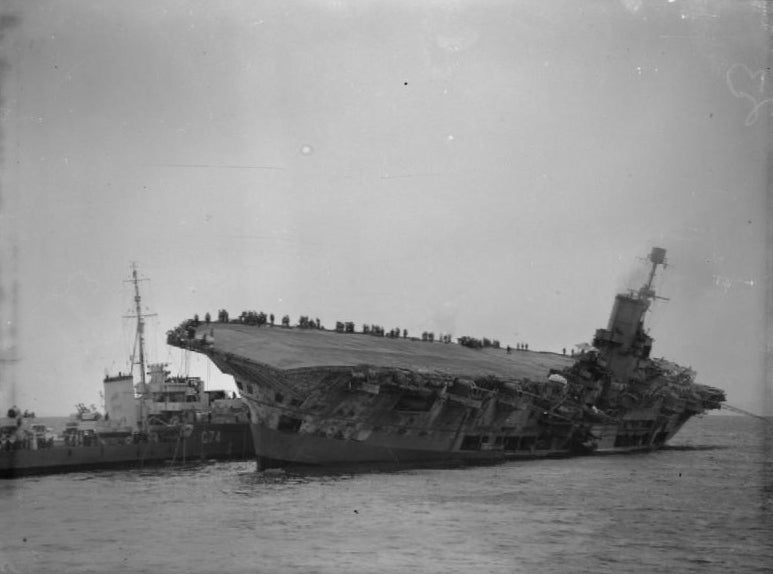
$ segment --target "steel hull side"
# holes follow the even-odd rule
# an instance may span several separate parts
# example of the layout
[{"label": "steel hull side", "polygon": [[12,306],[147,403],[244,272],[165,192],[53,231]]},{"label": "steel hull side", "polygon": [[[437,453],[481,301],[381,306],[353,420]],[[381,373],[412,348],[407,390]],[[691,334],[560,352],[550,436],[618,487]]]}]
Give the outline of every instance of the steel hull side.
[{"label": "steel hull side", "polygon": [[407,448],[403,446],[374,445],[362,442],[309,435],[290,434],[268,428],[259,424],[252,424],[252,430],[256,456],[263,467],[290,465],[304,465],[332,467],[346,465],[390,464],[412,466],[455,464],[489,464],[513,460],[526,460],[544,458],[563,458],[586,455],[608,455],[652,452],[661,448],[663,444],[654,444],[620,447],[611,447],[583,453],[565,449],[553,450],[510,451],[496,450],[473,450],[437,451]]},{"label": "steel hull side", "polygon": [[[409,464],[429,464],[451,462],[487,463],[507,460],[596,453],[605,454],[650,451],[662,446],[692,414],[682,412],[666,416],[657,406],[629,409],[622,419],[598,424],[583,420],[575,432],[575,426],[554,417],[543,420],[534,415],[533,395],[526,393],[514,396],[488,395],[473,397],[429,389],[432,380],[404,381],[400,374],[366,373],[383,383],[374,393],[362,386],[362,380],[353,376],[350,369],[311,369],[283,372],[256,364],[250,364],[237,357],[216,355],[218,366],[233,375],[251,412],[251,426],[256,457],[285,463],[323,466],[378,463]],[[438,394],[431,405],[399,401],[404,396],[417,397],[416,385],[432,398],[432,392]],[[587,441],[584,434],[589,426],[594,431]]]},{"label": "steel hull side", "polygon": [[179,463],[211,459],[245,459],[254,457],[252,437],[247,423],[233,424],[218,424],[196,425],[190,437],[172,442],[146,442],[134,444],[112,444],[88,446],[75,446],[57,445],[51,448],[32,450],[27,449],[0,451],[0,478],[9,478],[34,474],[46,474],[122,466],[127,467],[139,467],[169,461]]},{"label": "steel hull side", "polygon": [[342,464],[377,463],[439,463],[459,461],[480,462],[494,462],[506,460],[505,452],[490,450],[470,451],[430,450],[409,448],[404,445],[398,446],[376,445],[353,440],[345,440],[305,434],[291,434],[271,429],[259,424],[251,424],[256,456],[283,462],[322,466]]},{"label": "steel hull side", "polygon": [[[561,449],[505,451],[501,449],[461,450],[434,448],[420,440],[412,441],[406,437],[393,437],[392,441],[356,440],[332,438],[323,436],[285,432],[270,428],[258,422],[250,424],[256,457],[280,463],[325,466],[383,463],[414,465],[454,463],[485,464],[511,460],[575,456],[585,454],[605,455],[650,452],[662,447],[676,434],[690,417],[680,417],[666,426],[667,438],[661,442],[651,441],[634,445],[614,446],[615,436],[623,430],[618,425],[606,425],[605,444],[599,448],[584,452]],[[411,448],[415,445],[425,448]]]}]

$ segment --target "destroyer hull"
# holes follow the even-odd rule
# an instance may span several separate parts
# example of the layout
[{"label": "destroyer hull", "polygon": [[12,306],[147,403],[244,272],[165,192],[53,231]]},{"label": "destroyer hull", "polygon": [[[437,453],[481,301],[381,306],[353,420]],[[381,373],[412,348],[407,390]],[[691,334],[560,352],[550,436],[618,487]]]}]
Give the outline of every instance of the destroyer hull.
[{"label": "destroyer hull", "polygon": [[237,460],[251,458],[255,455],[252,439],[248,423],[196,424],[190,436],[167,441],[151,441],[126,444],[105,444],[70,446],[57,444],[51,448],[7,450],[0,450],[0,478],[11,478],[30,475],[50,474],[119,467],[135,468],[170,463],[185,463],[203,460]]}]

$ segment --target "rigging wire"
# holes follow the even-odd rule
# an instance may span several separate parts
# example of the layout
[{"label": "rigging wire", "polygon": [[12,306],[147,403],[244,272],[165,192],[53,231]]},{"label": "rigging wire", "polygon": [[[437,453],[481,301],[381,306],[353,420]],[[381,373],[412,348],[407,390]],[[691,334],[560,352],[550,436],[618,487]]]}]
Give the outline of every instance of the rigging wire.
[{"label": "rigging wire", "polygon": [[729,404],[727,403],[722,403],[721,409],[726,410],[754,418],[761,420],[769,424],[773,425],[773,420],[769,417],[764,416],[756,414],[751,412]]}]

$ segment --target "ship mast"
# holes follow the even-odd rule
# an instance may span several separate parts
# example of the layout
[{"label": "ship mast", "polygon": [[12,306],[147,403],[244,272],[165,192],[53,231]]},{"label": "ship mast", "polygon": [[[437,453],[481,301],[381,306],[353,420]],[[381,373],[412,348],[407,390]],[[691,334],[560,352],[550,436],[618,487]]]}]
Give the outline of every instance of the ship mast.
[{"label": "ship mast", "polygon": [[639,297],[645,299],[661,299],[666,300],[668,299],[656,295],[653,286],[654,279],[658,265],[666,266],[667,265],[665,257],[666,252],[665,249],[657,247],[653,247],[647,259],[652,263],[647,282],[639,289]]},{"label": "ship mast", "polygon": [[[124,317],[129,318],[137,318],[135,344],[131,360],[131,367],[132,373],[135,364],[138,364],[140,368],[140,394],[146,393],[146,370],[144,346],[144,318],[154,316],[156,314],[147,314],[143,315],[141,311],[141,298],[139,288],[139,280],[136,262],[132,262],[132,279],[126,282],[131,282],[134,287],[134,298],[136,315],[129,315]],[[137,361],[137,355],[139,355],[139,361]]]}]

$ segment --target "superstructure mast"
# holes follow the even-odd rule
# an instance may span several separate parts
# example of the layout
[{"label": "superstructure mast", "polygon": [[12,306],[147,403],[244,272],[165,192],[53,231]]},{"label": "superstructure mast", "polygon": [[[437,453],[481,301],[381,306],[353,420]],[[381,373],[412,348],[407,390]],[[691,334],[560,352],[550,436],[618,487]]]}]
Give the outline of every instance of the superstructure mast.
[{"label": "superstructure mast", "polygon": [[651,351],[653,340],[647,333],[644,324],[644,317],[654,299],[666,299],[655,294],[654,280],[658,266],[666,266],[666,250],[655,246],[647,258],[651,265],[646,283],[639,290],[617,295],[606,329],[597,329],[593,345],[597,348],[609,371],[621,382],[626,383],[634,374],[639,365],[639,361],[648,359]]},{"label": "superstructure mast", "polygon": [[[133,261],[132,266],[132,279],[128,281],[133,284],[134,289],[135,315],[129,315],[124,317],[129,318],[136,318],[137,320],[134,350],[131,359],[131,369],[133,373],[134,364],[138,364],[140,368],[140,394],[146,393],[146,369],[144,343],[144,318],[154,316],[156,314],[143,314],[141,310],[141,297],[139,289],[139,281],[142,281],[138,276],[137,264]],[[136,359],[139,354],[139,360]]]},{"label": "superstructure mast", "polygon": [[658,247],[653,247],[651,252],[647,258],[651,265],[647,281],[639,290],[639,297],[643,299],[658,299],[667,300],[666,298],[657,296],[653,288],[653,285],[656,272],[659,265],[666,267],[667,263],[665,258],[666,250]]}]

